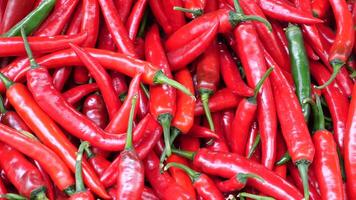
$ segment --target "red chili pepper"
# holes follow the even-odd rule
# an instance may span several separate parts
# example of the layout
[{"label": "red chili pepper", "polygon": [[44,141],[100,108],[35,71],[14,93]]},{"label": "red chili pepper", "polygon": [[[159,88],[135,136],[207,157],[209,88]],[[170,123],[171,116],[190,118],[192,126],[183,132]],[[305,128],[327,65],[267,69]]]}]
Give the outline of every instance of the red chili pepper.
[{"label": "red chili pepper", "polygon": [[171,176],[166,172],[161,173],[160,162],[158,158],[154,152],[150,152],[147,156],[144,162],[145,170],[145,176],[150,184],[156,192],[159,198],[162,199],[168,200],[169,199],[179,199],[183,200],[188,199],[194,199],[190,194],[177,184]]},{"label": "red chili pepper", "polygon": [[91,192],[88,189],[87,191],[83,182],[82,173],[82,163],[84,150],[87,148],[89,148],[89,143],[87,142],[82,142],[79,147],[78,150],[77,154],[75,167],[76,189],[74,194],[70,196],[69,200],[93,200],[95,199]]},{"label": "red chili pepper", "polygon": [[332,7],[335,18],[337,30],[335,40],[329,52],[329,62],[333,69],[333,72],[329,79],[323,85],[316,87],[319,89],[325,88],[328,85],[334,80],[342,67],[346,62],[352,51],[354,45],[355,35],[353,26],[354,26],[352,15],[348,10],[347,6],[346,1],[334,0],[330,0],[331,7]]},{"label": "red chili pepper", "polygon": [[315,0],[311,2],[312,10],[313,15],[316,17],[321,18],[325,18],[328,11],[329,11],[330,5],[329,1],[327,0]]},{"label": "red chili pepper", "polygon": [[[110,166],[111,162],[107,160],[106,159],[106,158],[101,154],[106,152],[100,151],[99,151],[99,155],[98,153],[94,153],[89,149],[86,150],[87,158],[88,162],[90,163],[93,169],[99,177],[102,176],[102,175],[106,169]],[[101,150],[96,148],[94,150]]]},{"label": "red chili pepper", "polygon": [[[157,121],[162,125],[167,156],[171,156],[170,141],[170,125],[176,111],[176,91],[173,87],[166,85],[160,85],[156,86],[150,86],[150,112]],[[145,40],[145,45],[146,47],[145,52],[146,60],[157,66],[159,66],[162,71],[168,78],[172,78],[172,76],[165,52],[161,43],[161,39],[159,34],[158,25],[153,25],[147,33]]]},{"label": "red chili pepper", "polygon": [[[242,23],[234,31],[235,38],[238,44],[237,46],[238,52],[236,52],[239,56],[246,74],[247,81],[250,87],[254,87],[255,88],[258,82],[266,71],[267,67],[263,57],[263,53],[261,43],[255,30],[251,23]],[[277,122],[276,109],[274,105],[274,100],[271,85],[267,79],[257,97],[257,104],[260,105],[257,109],[257,118],[261,132],[262,156],[262,162],[267,168],[272,169],[276,155],[276,136]]]},{"label": "red chili pepper", "polygon": [[[176,111],[171,124],[174,129],[178,129],[181,133],[185,134],[189,132],[193,125],[194,120],[194,116],[195,100],[193,97],[187,95],[180,91],[177,91],[176,106]],[[185,87],[193,94],[194,92],[194,87],[192,77],[190,73],[187,69],[182,69],[175,74],[174,79]]]},{"label": "red chili pepper", "polygon": [[254,178],[261,179],[261,181],[263,181],[259,176],[252,174],[246,174],[240,173],[235,176],[229,179],[222,181],[216,181],[215,183],[217,187],[220,191],[225,193],[229,193],[243,189],[246,185],[248,179],[250,178]]},{"label": "red chili pepper", "polygon": [[356,175],[356,167],[355,156],[356,146],[354,142],[356,137],[356,103],[356,83],[353,88],[353,91],[350,105],[349,110],[347,122],[346,126],[346,130],[344,144],[344,156],[345,168],[347,179],[346,178],[347,195],[349,199],[351,199],[356,198],[356,186],[353,182],[354,179],[355,181]]},{"label": "red chili pepper", "polygon": [[[87,33],[81,33],[81,34],[70,36],[65,36],[43,37],[29,37],[29,41],[33,49],[33,53],[39,54],[48,53],[68,48],[70,43],[78,44],[79,45],[83,43],[87,37]],[[15,56],[22,56],[26,54],[24,46],[23,41],[20,37],[12,37],[8,38],[0,38],[0,57]]]},{"label": "red chili pepper", "polygon": [[60,190],[70,193],[74,184],[74,180],[71,175],[70,171],[62,160],[52,151],[42,144],[37,140],[28,137],[23,135],[15,130],[8,127],[4,125],[0,124],[0,136],[1,134],[0,140],[6,144],[7,144],[29,157],[38,161],[44,168],[48,174],[49,174],[56,185]]},{"label": "red chili pepper", "polygon": [[[116,51],[116,47],[111,34],[110,33],[106,25],[107,24],[102,24],[100,28],[99,33],[97,44],[96,48],[103,49],[112,51]],[[121,9],[120,12],[121,14]]]},{"label": "red chili pepper", "polygon": [[53,78],[53,84],[55,88],[59,91],[61,91],[66,83],[70,76],[72,71],[71,67],[61,67],[63,68],[56,69],[53,74],[52,76]]},{"label": "red chili pepper", "polygon": [[221,138],[217,134],[213,132],[208,128],[194,124],[190,130],[188,134],[189,134],[189,136],[200,138],[208,138],[216,139]]},{"label": "red chili pepper", "polygon": [[63,98],[70,104],[73,105],[81,100],[81,99],[89,94],[98,90],[98,87],[96,83],[92,83],[90,84],[80,85],[72,88],[62,93]]},{"label": "red chili pepper", "polygon": [[[184,8],[180,7],[174,7],[175,10],[177,10],[185,12],[185,16],[189,18],[193,19],[202,15],[205,9],[205,7],[208,3],[210,1],[204,0],[183,0],[183,1]],[[214,2],[214,0],[211,1]]]},{"label": "red chili pepper", "polygon": [[254,121],[249,131],[249,136],[248,140],[246,144],[245,153],[245,157],[258,163],[260,163],[261,159],[261,149],[259,144],[260,142],[260,136],[258,126],[256,121]]},{"label": "red chili pepper", "polygon": [[173,30],[173,26],[171,25],[167,15],[166,14],[161,4],[161,1],[159,0],[149,0],[149,4],[152,11],[157,21],[163,29],[166,34],[171,34]]},{"label": "red chili pepper", "polygon": [[[6,188],[1,179],[0,180],[0,195],[5,195],[7,192]],[[5,198],[0,198],[0,200],[5,200]]]},{"label": "red chili pepper", "polygon": [[220,60],[220,67],[221,65],[220,71],[225,84],[234,94],[248,97],[253,96],[253,89],[252,89],[248,86],[247,86],[241,77],[240,73],[230,53],[225,46],[221,45],[220,46],[220,54],[219,52]]},{"label": "red chili pepper", "polygon": [[104,101],[108,112],[109,114],[109,118],[112,119],[121,106],[121,103],[115,92],[110,75],[105,70],[96,59],[91,56],[85,51],[79,47],[73,44],[69,44],[73,50],[84,64],[94,79],[95,79],[98,86],[103,96]]},{"label": "red chili pepper", "polygon": [[[288,41],[286,37],[285,31],[284,31],[282,26],[281,25],[281,24],[274,20],[270,20],[271,24],[273,28],[273,31],[279,39],[279,42],[284,49],[288,56],[289,56]],[[286,67],[281,65],[281,69],[285,70],[289,72],[290,72],[290,68],[287,69]]]},{"label": "red chili pepper", "polygon": [[85,100],[82,106],[82,111],[84,115],[85,115],[92,121],[101,128],[105,128],[106,127],[108,118],[105,106],[105,104],[102,97],[98,94],[91,94],[93,95],[89,95]]},{"label": "red chili pepper", "polygon": [[[138,155],[133,146],[132,137],[133,122],[134,118],[135,109],[137,98],[137,92],[131,102],[131,106],[127,132],[127,137],[126,141],[125,148],[120,154],[119,159],[118,170],[117,187],[117,193],[116,195],[117,199],[129,199],[136,200],[140,199],[143,191],[144,185],[144,168],[142,163]],[[128,185],[132,185],[129,188]]]},{"label": "red chili pepper", "polygon": [[[182,169],[175,167],[170,167],[169,170],[169,172],[176,183],[182,187],[185,191],[189,192],[191,196],[195,198],[196,194],[191,179],[188,174],[183,171]],[[167,163],[169,163],[173,162],[182,164],[186,166],[188,166],[188,161],[184,158],[173,154],[167,158]]]},{"label": "red chili pepper", "polygon": [[208,175],[193,170],[185,165],[179,163],[173,162],[171,162],[166,165],[164,169],[166,170],[170,168],[171,167],[176,167],[181,169],[185,171],[189,176],[190,177],[194,187],[196,190],[199,196],[200,196],[204,199],[209,200],[223,200],[224,198],[223,194],[219,191],[212,179],[210,179]]},{"label": "red chili pepper", "polygon": [[127,94],[128,88],[126,81],[126,80],[125,76],[120,73],[113,71],[111,71],[110,76],[111,74],[112,84],[117,95],[121,101],[125,101],[124,100]]},{"label": "red chili pepper", "polygon": [[209,0],[205,2],[207,3],[206,4],[204,9],[204,13],[207,13],[212,12],[218,10],[219,6],[219,1],[217,0]]},{"label": "red chili pepper", "polygon": [[[127,96],[124,102],[120,108],[115,114],[108,125],[106,126],[105,131],[109,133],[116,134],[122,133],[123,132],[127,130],[127,123],[122,123],[128,121],[129,115],[130,114],[131,102],[135,95],[137,95],[140,86],[140,82],[141,74],[137,74],[132,80],[129,87],[129,91]],[[135,112],[135,116],[136,116],[137,110],[136,108]]]},{"label": "red chili pepper", "polygon": [[[342,94],[338,88],[337,83],[333,82],[322,90],[322,93],[326,101],[329,108],[332,119],[333,125],[334,134],[334,138],[342,153],[343,151],[344,141],[344,137],[346,133],[346,127],[348,108],[349,103],[347,98]],[[318,84],[324,84],[328,80],[330,76],[330,72],[327,71],[321,64],[312,62],[310,68],[312,77],[316,80]]]},{"label": "red chili pepper", "polygon": [[[141,198],[143,200],[159,200],[159,199],[154,191],[150,188],[145,186],[142,193]],[[109,189],[109,193],[111,196],[113,200],[117,200],[116,197],[116,190],[118,189],[114,188],[110,188],[112,189]]]},{"label": "red chili pepper", "polygon": [[137,57],[134,46],[133,42],[129,37],[128,33],[118,13],[112,0],[107,1],[103,0],[99,0],[99,3],[107,26],[119,51],[123,53],[132,57]]},{"label": "red chili pepper", "polygon": [[174,32],[184,25],[186,24],[184,13],[180,11],[175,10],[174,7],[182,7],[183,5],[183,4],[182,0],[164,0],[166,1],[161,1],[162,7],[172,27],[172,31]]},{"label": "red chili pepper", "polygon": [[21,195],[32,198],[46,198],[46,190],[45,183],[43,179],[41,174],[35,166],[24,157],[21,153],[9,146],[2,143],[0,143],[0,157],[1,155],[0,165],[3,170],[10,181],[15,187]]},{"label": "red chili pepper", "polygon": [[336,198],[337,199],[345,199],[343,187],[343,183],[342,178],[337,149],[337,146],[333,138],[332,133],[325,129],[325,123],[324,116],[319,96],[316,96],[316,102],[313,106],[312,104],[313,114],[314,129],[313,140],[315,148],[315,156],[314,161],[312,165],[314,169],[320,190],[320,195],[322,199]]},{"label": "red chili pepper", "polygon": [[86,32],[88,33],[88,37],[86,41],[83,45],[83,47],[94,47],[96,43],[99,30],[99,24],[100,10],[99,5],[97,0],[83,0],[82,3],[82,11],[83,13],[81,25],[81,32]]},{"label": "red chili pepper", "polygon": [[212,151],[225,152],[229,152],[229,148],[226,140],[224,134],[222,124],[222,117],[220,112],[217,112],[212,114],[212,118],[214,125],[216,128],[215,132],[218,138],[214,139],[211,140],[207,142],[207,148]]},{"label": "red chili pepper", "polygon": [[139,100],[138,111],[137,115],[138,119],[141,119],[149,113],[149,99],[141,87],[139,90]]},{"label": "red chili pepper", "polygon": [[[262,179],[251,178],[248,180],[247,185],[252,187],[267,195],[271,196],[278,199],[302,199],[302,196],[298,190],[292,185],[285,180],[274,173],[270,170],[266,168],[262,165],[255,162],[247,159],[240,155],[231,153],[215,152],[202,148],[195,152],[183,152],[182,155],[183,156],[193,160],[193,165],[205,173],[212,175],[230,179],[240,173],[250,174],[254,174],[260,177]],[[178,153],[180,150],[174,150],[174,153]]]},{"label": "red chili pepper", "polygon": [[265,57],[268,64],[269,65],[274,68],[274,70],[271,75],[271,79],[273,88],[273,93],[275,97],[275,102],[277,110],[278,118],[280,123],[283,136],[285,141],[287,145],[288,151],[293,161],[297,166],[302,179],[303,180],[304,196],[307,200],[309,198],[308,181],[308,173],[307,173],[309,164],[313,161],[315,150],[309,132],[308,127],[306,123],[299,103],[296,95],[289,85],[286,79],[278,66],[267,52],[265,50]]},{"label": "red chili pepper", "polygon": [[306,11],[297,9],[286,2],[282,0],[259,0],[258,2],[261,8],[266,15],[270,17],[275,19],[294,23],[309,24],[323,23],[323,21],[317,18],[313,17],[311,13],[309,13]]},{"label": "red chili pepper", "polygon": [[320,58],[310,45],[304,41],[303,44],[304,42],[303,46],[304,45],[306,53],[309,59],[316,61],[320,60]]},{"label": "red chili pepper", "polygon": [[25,1],[25,2],[21,0],[14,0],[10,1],[7,1],[9,2],[3,1],[1,2],[4,7],[4,12],[0,13],[2,17],[1,18],[0,33],[4,33],[8,31],[13,26],[22,19],[30,12],[33,7],[34,3],[34,0]]},{"label": "red chili pepper", "polygon": [[127,21],[127,19],[130,13],[132,5],[134,1],[132,0],[114,0],[115,5],[116,9],[118,9],[120,11],[119,14],[120,17],[123,22]]},{"label": "red chili pepper", "polygon": [[[285,152],[287,152],[286,144],[285,144],[282,133],[279,131],[278,130],[277,141],[277,160],[279,160],[284,156]],[[274,172],[283,178],[286,179],[287,175],[287,167],[284,163],[284,165],[276,165],[273,170]]]},{"label": "red chili pepper", "polygon": [[230,139],[231,147],[232,152],[240,155],[244,155],[245,151],[246,144],[248,137],[249,130],[255,118],[255,114],[257,110],[257,97],[265,81],[273,70],[273,68],[269,68],[256,85],[254,92],[254,96],[248,98],[244,98],[239,104],[237,108],[235,113],[235,117],[232,123],[232,129],[231,134],[229,138]]},{"label": "red chili pepper", "polygon": [[46,186],[46,193],[48,197],[50,200],[54,200],[55,199],[54,194],[55,196],[54,192],[55,193],[53,184],[50,178],[44,169],[40,164],[39,162],[34,160],[35,161],[33,161],[37,168],[41,174]]},{"label": "red chili pepper", "polygon": [[[42,142],[58,154],[66,163],[70,167],[72,171],[74,171],[75,159],[75,155],[76,149],[66,137],[59,127],[49,118],[37,104],[30,93],[24,85],[10,82],[3,77],[6,84],[9,88],[6,92],[6,95],[9,101],[19,115]],[[88,185],[94,192],[103,197],[107,197],[104,188],[96,176],[94,171],[89,167],[88,163],[83,163],[84,169],[85,180]]]},{"label": "red chili pepper", "polygon": [[[145,133],[145,137],[139,142],[135,144],[135,148],[141,160],[143,160],[147,155],[153,148],[159,139],[162,133],[161,127],[159,125],[151,116],[152,115],[147,115],[146,117],[142,119],[140,123],[136,126],[135,132],[138,131],[144,131]],[[110,166],[105,169],[100,178],[103,184],[107,187],[114,185],[116,183],[118,175],[118,167],[117,167],[120,161],[120,157],[118,156],[111,162]]]},{"label": "red chili pepper", "polygon": [[234,117],[234,110],[227,110],[222,112],[222,124],[225,138],[226,138],[227,143],[230,148],[229,148],[231,151],[231,142],[232,128],[232,124]]},{"label": "red chili pepper", "polygon": [[52,12],[36,31],[33,35],[40,36],[50,36],[59,35],[64,28],[66,24],[67,24],[79,1],[77,0],[58,0],[56,4],[54,9]]},{"label": "red chili pepper", "polygon": [[[126,22],[126,26],[128,33],[128,35],[131,40],[135,40],[139,29],[141,20],[143,17],[147,6],[148,0],[138,0],[134,5],[128,18]],[[121,13],[121,9],[119,7],[120,11]]]}]

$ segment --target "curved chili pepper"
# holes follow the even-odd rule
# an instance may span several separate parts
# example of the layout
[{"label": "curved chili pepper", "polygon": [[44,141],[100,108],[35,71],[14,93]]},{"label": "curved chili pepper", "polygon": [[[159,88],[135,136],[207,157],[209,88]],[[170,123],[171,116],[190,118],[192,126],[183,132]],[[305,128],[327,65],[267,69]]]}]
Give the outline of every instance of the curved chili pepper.
[{"label": "curved chili pepper", "polygon": [[[81,34],[69,36],[65,36],[43,37],[29,37],[30,44],[33,48],[33,53],[48,53],[68,48],[70,43],[78,44],[79,45],[83,43],[87,36],[87,33],[81,33]],[[0,38],[0,57],[13,56],[19,56],[27,54],[24,47],[23,41],[20,37],[13,37],[9,38]]]},{"label": "curved chili pepper", "polygon": [[126,81],[126,80],[125,76],[120,73],[113,71],[111,71],[110,74],[112,80],[112,84],[117,95],[121,101],[125,101],[124,100],[127,94],[128,88]]},{"label": "curved chili pepper", "polygon": [[301,107],[296,96],[294,92],[289,85],[286,79],[278,66],[267,52],[265,50],[265,56],[267,63],[272,67],[276,69],[271,73],[271,78],[273,89],[273,94],[279,98],[275,98],[278,117],[281,127],[282,133],[293,162],[297,165],[300,175],[303,181],[304,194],[304,198],[309,199],[308,174],[307,172],[309,164],[313,161],[315,150],[310,136],[309,131],[302,112]]},{"label": "curved chili pepper", "polygon": [[262,180],[260,181],[264,181],[258,176],[253,174],[246,174],[240,173],[235,176],[229,179],[223,181],[219,181],[215,182],[216,186],[221,192],[228,193],[236,191],[243,189],[246,185],[248,179],[251,178],[256,178]]},{"label": "curved chili pepper", "polygon": [[[181,133],[185,134],[189,132],[193,125],[194,119],[194,115],[195,99],[192,97],[187,95],[180,91],[177,91],[176,106],[176,111],[171,124],[174,129],[178,129]],[[180,83],[185,87],[193,94],[194,92],[194,87],[192,77],[190,73],[187,69],[183,69],[175,73],[174,78],[176,81]]]},{"label": "curved chili pepper", "polygon": [[319,19],[312,16],[312,14],[307,12],[303,10],[300,10],[292,6],[286,2],[281,0],[259,0],[258,2],[261,8],[266,15],[270,17],[275,19],[294,23],[309,24],[323,23],[323,21]]},{"label": "curved chili pepper", "polygon": [[46,171],[51,177],[54,182],[58,188],[70,194],[72,191],[72,187],[74,184],[74,180],[69,170],[63,161],[52,151],[38,141],[23,135],[15,130],[8,127],[4,125],[0,124],[0,136],[1,134],[0,140],[6,144],[11,146],[27,156],[38,161],[43,166]]},{"label": "curved chili pepper", "polygon": [[107,158],[104,157],[106,153],[97,148],[93,148],[93,150],[98,151],[96,152],[95,153],[88,148],[87,150],[86,148],[87,159],[90,164],[95,171],[98,176],[101,176],[106,169],[110,166],[111,162],[105,159]]},{"label": "curved chili pepper", "polygon": [[94,47],[96,43],[98,34],[99,26],[100,8],[97,0],[83,0],[82,5],[82,11],[83,13],[81,27],[81,32],[86,32],[88,33],[88,37],[86,41],[82,46],[85,47]]},{"label": "curved chili pepper", "polygon": [[255,118],[255,114],[257,110],[257,97],[263,84],[270,74],[274,68],[269,68],[256,85],[254,92],[254,96],[248,98],[244,98],[239,104],[237,108],[235,113],[235,117],[232,123],[232,129],[231,134],[229,138],[230,139],[231,147],[232,152],[240,155],[244,155],[245,151],[246,144],[248,137],[249,130],[253,121]]},{"label": "curved chili pepper", "polygon": [[321,18],[325,18],[326,14],[328,11],[330,7],[330,4],[328,0],[315,0],[311,2],[312,10],[313,15],[316,17]]},{"label": "curved chili pepper", "polygon": [[[5,81],[8,88],[6,95],[9,101],[19,115],[36,135],[45,145],[49,147],[59,155],[74,172],[75,166],[75,155],[76,149],[71,142],[67,139],[65,135],[61,130],[43,111],[37,104],[28,90],[24,85],[10,82],[8,82],[5,77],[1,76],[2,74],[0,76],[1,77],[5,78],[1,81]],[[88,163],[83,163],[85,179],[86,182],[94,192],[103,197],[108,197],[104,189],[100,182],[96,176],[94,171],[89,167]]]},{"label": "curved chili pepper", "polygon": [[24,18],[5,33],[1,36],[6,37],[18,36],[21,34],[20,31],[21,27],[25,27],[26,36],[27,35],[33,32],[33,30],[37,28],[48,15],[54,6],[56,0],[46,0],[31,12]]},{"label": "curved chili pepper", "polygon": [[181,188],[167,172],[165,172],[161,173],[160,164],[159,160],[155,153],[151,151],[147,156],[144,162],[145,170],[145,176],[153,188],[156,192],[159,198],[162,199],[168,200],[169,199],[179,199],[183,200],[187,199],[194,199],[189,193]]},{"label": "curved chili pepper", "polygon": [[329,1],[335,16],[336,26],[337,27],[336,36],[335,40],[329,52],[329,62],[333,69],[333,72],[329,79],[323,85],[316,87],[319,89],[325,88],[328,85],[334,80],[342,67],[346,62],[352,51],[354,44],[355,39],[355,35],[353,27],[354,25],[352,15],[348,10],[346,1],[332,0]]},{"label": "curved chili pepper", "polygon": [[83,182],[82,173],[82,163],[84,150],[87,148],[89,148],[89,143],[87,142],[82,142],[79,147],[78,150],[76,160],[75,168],[76,187],[75,193],[70,196],[69,200],[94,200],[94,197],[90,191],[85,189],[85,186]]},{"label": "curved chili pepper", "polygon": [[194,187],[197,191],[198,195],[207,200],[222,200],[225,198],[215,185],[215,183],[206,174],[200,173],[182,164],[174,162],[169,162],[165,167],[164,169],[166,170],[170,168],[171,167],[176,167],[184,170],[189,176],[190,177]]},{"label": "curved chili pepper", "polygon": [[[98,38],[97,45],[96,47],[100,49],[103,49],[112,51],[116,51],[116,47],[111,35],[106,25],[107,24],[102,24],[100,28]],[[121,14],[121,9],[120,12]]]},{"label": "curved chili pepper", "polygon": [[151,9],[152,10],[155,17],[157,21],[163,29],[166,34],[171,34],[173,31],[173,26],[171,25],[167,15],[166,14],[161,4],[161,1],[159,0],[149,0],[149,4]]},{"label": "curved chili pepper", "polygon": [[288,41],[288,46],[290,58],[291,65],[291,69],[296,89],[296,93],[304,115],[305,120],[308,121],[310,115],[311,109],[309,104],[304,101],[311,98],[311,80],[310,75],[309,64],[305,49],[303,42],[303,38],[301,29],[297,26],[290,24],[286,30],[286,34]]},{"label": "curved chili pepper", "polygon": [[254,121],[251,126],[250,130],[249,131],[249,137],[246,144],[245,149],[245,157],[246,157],[251,160],[255,161],[259,163],[261,159],[261,157],[260,146],[258,145],[260,141],[260,136],[258,128],[257,121]]},{"label": "curved chili pepper", "polygon": [[[235,176],[239,173],[245,173],[254,174],[260,177],[262,179],[250,178],[246,184],[253,187],[257,189],[264,194],[272,196],[278,199],[280,198],[283,199],[302,199],[302,196],[298,190],[292,185],[285,180],[274,173],[262,165],[257,163],[253,161],[248,160],[242,156],[235,154],[231,153],[215,152],[202,148],[195,152],[184,152],[180,155],[193,160],[193,165],[199,169],[203,172],[208,174],[218,176],[229,179]],[[174,150],[174,153],[180,154],[181,151],[177,150]]]},{"label": "curved chili pepper", "polygon": [[344,156],[345,168],[347,179],[346,178],[347,196],[351,199],[356,198],[356,186],[353,181],[356,177],[356,169],[355,154],[356,149],[354,141],[355,141],[356,135],[356,101],[356,83],[353,88],[352,98],[350,104],[348,117],[346,127],[346,131],[344,143]]},{"label": "curved chili pepper", "polygon": [[190,130],[189,133],[190,136],[200,138],[211,138],[216,139],[221,138],[217,134],[213,132],[209,129],[205,127],[194,124]]},{"label": "curved chili pepper", "polygon": [[[242,65],[245,70],[247,81],[250,87],[255,87],[267,69],[263,56],[262,48],[257,34],[252,24],[250,23],[242,23],[234,31],[234,35],[237,42],[237,53],[241,59]],[[272,169],[276,155],[276,137],[277,121],[276,110],[270,82],[267,79],[257,97],[257,104],[260,105],[257,109],[257,118],[261,132],[262,154],[262,162],[267,168]]]},{"label": "curved chili pepper", "polygon": [[304,43],[305,52],[306,52],[308,58],[310,58],[312,60],[316,61],[320,60],[320,58],[312,48],[306,41],[302,42]]},{"label": "curved chili pepper", "polygon": [[132,41],[129,37],[128,33],[124,25],[119,16],[114,4],[112,0],[106,1],[108,0],[99,0],[99,3],[107,26],[119,51],[123,53],[132,57],[137,57],[135,50],[134,45]]},{"label": "curved chili pepper", "polygon": [[220,45],[220,54],[219,52],[220,60],[220,71],[225,84],[234,94],[248,97],[253,96],[253,89],[246,85],[241,77],[240,73],[231,55],[228,51],[226,47],[224,45]]},{"label": "curved chili pepper", "polygon": [[61,91],[66,83],[71,74],[72,70],[72,68],[70,67],[61,67],[63,68],[56,69],[53,74],[52,76],[53,78],[53,84],[55,88],[59,91]]},{"label": "curved chili pepper", "polygon": [[212,131],[215,131],[214,124],[212,120],[211,113],[208,106],[209,102],[209,97],[214,94],[217,89],[217,86],[219,82],[220,68],[220,64],[219,53],[216,42],[212,42],[214,43],[205,51],[197,65],[197,88],[199,91],[205,114],[209,123],[209,126]]},{"label": "curved chili pepper", "polygon": [[115,91],[113,87],[111,78],[104,68],[99,64],[99,62],[92,57],[85,51],[79,47],[71,43],[69,44],[73,50],[84,64],[94,79],[95,79],[98,86],[103,96],[107,110],[109,114],[109,118],[112,119],[121,106],[121,103],[119,99],[116,95]]},{"label": "curved chili pepper", "polygon": [[[176,111],[176,91],[173,87],[166,85],[160,85],[156,86],[150,86],[150,112],[157,121],[162,125],[167,156],[171,156],[170,139],[170,125]],[[173,78],[172,77],[169,64],[162,45],[157,24],[152,26],[149,30],[146,36],[145,41],[145,45],[146,47],[145,52],[146,60],[157,66],[159,66],[164,74],[169,78]]]},{"label": "curved chili pepper", "polygon": [[344,199],[347,197],[344,197],[343,184],[337,149],[337,146],[334,140],[332,135],[329,131],[325,129],[325,125],[324,116],[319,96],[316,96],[316,104],[312,105],[313,109],[313,115],[314,129],[313,140],[315,148],[315,157],[313,163],[314,171],[319,184],[321,197],[323,199],[335,198],[338,199]]},{"label": "curved chili pepper", "polygon": [[235,116],[234,115],[235,111],[230,109],[222,112],[222,123],[224,134],[225,137],[230,150],[231,150],[231,143],[232,127],[232,123]]},{"label": "curved chili pepper", "polygon": [[16,150],[9,146],[2,143],[0,143],[0,154],[1,158],[0,163],[1,168],[3,169],[10,181],[15,187],[21,195],[28,197],[32,199],[42,198],[46,198],[46,190],[45,183],[43,179],[41,174],[35,166],[31,163],[20,153]]},{"label": "curved chili pepper", "polygon": [[[144,185],[144,168],[142,163],[138,155],[133,146],[132,137],[132,132],[135,109],[137,98],[137,92],[131,102],[131,107],[128,125],[127,133],[127,137],[125,147],[125,149],[120,153],[118,174],[117,183],[117,193],[116,195],[117,199],[131,199],[136,200],[140,199],[143,191]],[[131,185],[130,188],[126,186]]]},{"label": "curved chili pepper", "polygon": [[[129,87],[129,91],[125,100],[125,101],[120,108],[115,114],[108,125],[106,126],[105,131],[109,133],[116,134],[124,132],[127,128],[128,123],[122,123],[128,121],[129,115],[130,114],[131,102],[135,95],[137,95],[138,91],[139,91],[141,74],[138,74],[132,79]],[[135,111],[135,117],[137,113],[137,108]]]},{"label": "curved chili pepper", "polygon": [[73,105],[81,100],[81,99],[89,94],[98,90],[98,87],[96,83],[92,83],[90,84],[80,85],[72,88],[62,93],[63,98],[70,104]]},{"label": "curved chili pepper", "polygon": [[41,25],[34,33],[34,35],[39,36],[50,36],[59,35],[60,33],[68,22],[77,5],[79,1],[80,0],[57,0],[57,2],[52,12]]},{"label": "curved chili pepper", "polygon": [[[278,131],[277,142],[277,160],[284,156],[284,155],[287,150],[286,145],[284,141],[283,136],[281,132],[282,131]],[[287,175],[287,165],[283,164],[284,165],[278,165],[277,162],[273,170],[274,172],[285,179],[286,179]]]},{"label": "curved chili pepper", "polygon": [[[324,96],[330,111],[331,116],[332,118],[334,134],[334,138],[342,153],[343,151],[344,141],[344,137],[346,133],[346,128],[348,108],[349,103],[347,97],[343,95],[339,89],[337,84],[336,85],[335,81],[322,90],[323,97]],[[330,76],[330,72],[327,71],[321,64],[317,63],[311,63],[311,68],[310,68],[312,76],[318,84],[324,84],[328,80]]]},{"label": "curved chili pepper", "polygon": [[[136,1],[126,22],[126,26],[128,33],[128,35],[131,40],[135,40],[137,34],[139,29],[141,20],[143,17],[147,6],[148,0],[138,0],[140,1]],[[119,8],[120,10],[121,13],[121,8]]]},{"label": "curved chili pepper", "polygon": [[107,121],[108,119],[105,104],[102,97],[98,94],[91,94],[93,95],[89,95],[85,100],[83,104],[82,111],[84,115],[85,115],[92,121],[101,128],[105,128],[106,124],[107,126]]},{"label": "curved chili pepper", "polygon": [[[212,139],[206,142],[207,146],[208,149],[213,151],[224,152],[229,152],[229,148],[226,140],[224,135],[225,135],[223,131],[224,131],[222,127],[222,117],[220,112],[216,112],[212,114],[212,118],[214,125],[214,127],[216,127],[215,133],[217,137],[216,139]],[[204,125],[208,126],[208,125],[207,121],[204,121],[205,124]]]},{"label": "curved chili pepper", "polygon": [[30,12],[33,6],[34,2],[34,0],[25,1],[19,0],[14,0],[10,1],[7,2],[3,1],[1,2],[4,6],[4,12],[0,13],[2,17],[1,22],[0,29],[0,33],[3,33],[7,31],[14,25],[17,23]]}]

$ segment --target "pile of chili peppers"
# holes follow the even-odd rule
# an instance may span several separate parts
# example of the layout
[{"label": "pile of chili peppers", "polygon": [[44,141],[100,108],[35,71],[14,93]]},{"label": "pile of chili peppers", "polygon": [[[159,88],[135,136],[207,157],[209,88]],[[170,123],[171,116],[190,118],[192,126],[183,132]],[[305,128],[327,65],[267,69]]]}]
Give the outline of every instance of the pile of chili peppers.
[{"label": "pile of chili peppers", "polygon": [[64,199],[79,200],[107,199],[126,200],[212,200],[235,199],[337,200],[356,199],[356,48],[355,40],[356,0],[24,0],[0,0],[0,199],[60,200]]}]

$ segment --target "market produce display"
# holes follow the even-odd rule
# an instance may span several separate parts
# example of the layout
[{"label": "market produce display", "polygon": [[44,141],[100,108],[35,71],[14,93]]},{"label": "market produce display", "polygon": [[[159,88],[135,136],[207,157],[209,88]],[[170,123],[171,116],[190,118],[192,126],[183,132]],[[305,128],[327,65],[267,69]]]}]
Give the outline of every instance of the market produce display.
[{"label": "market produce display", "polygon": [[102,199],[125,200],[229,200],[245,199],[268,200],[356,200],[356,0],[0,0],[0,200],[87,200]]}]

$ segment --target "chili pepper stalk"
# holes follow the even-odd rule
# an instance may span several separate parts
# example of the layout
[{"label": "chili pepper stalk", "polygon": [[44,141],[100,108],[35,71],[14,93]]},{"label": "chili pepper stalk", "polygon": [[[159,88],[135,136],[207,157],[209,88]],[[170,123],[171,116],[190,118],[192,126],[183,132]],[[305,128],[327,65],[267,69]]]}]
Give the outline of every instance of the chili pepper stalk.
[{"label": "chili pepper stalk", "polygon": [[2,198],[12,200],[27,200],[27,198],[22,196],[18,194],[12,193],[8,193],[4,194],[0,194],[0,198]]}]

